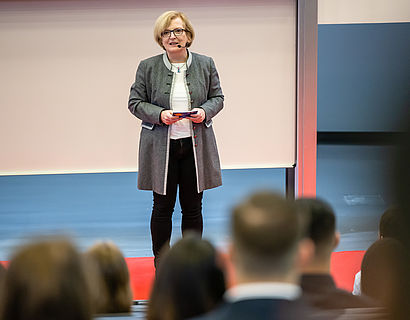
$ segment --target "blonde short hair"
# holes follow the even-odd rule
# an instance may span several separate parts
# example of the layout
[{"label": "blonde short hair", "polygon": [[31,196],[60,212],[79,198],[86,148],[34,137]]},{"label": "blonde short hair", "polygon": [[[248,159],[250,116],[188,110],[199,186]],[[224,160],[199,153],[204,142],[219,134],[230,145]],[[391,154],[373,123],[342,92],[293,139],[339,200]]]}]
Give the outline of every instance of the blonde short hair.
[{"label": "blonde short hair", "polygon": [[162,35],[161,37],[162,32],[166,30],[170,24],[172,20],[180,17],[184,24],[184,28],[188,38],[188,43],[187,41],[186,47],[190,46],[194,40],[195,34],[192,24],[184,13],[176,11],[167,11],[160,15],[157,19],[154,26],[154,38],[157,43],[164,49],[162,42]]}]

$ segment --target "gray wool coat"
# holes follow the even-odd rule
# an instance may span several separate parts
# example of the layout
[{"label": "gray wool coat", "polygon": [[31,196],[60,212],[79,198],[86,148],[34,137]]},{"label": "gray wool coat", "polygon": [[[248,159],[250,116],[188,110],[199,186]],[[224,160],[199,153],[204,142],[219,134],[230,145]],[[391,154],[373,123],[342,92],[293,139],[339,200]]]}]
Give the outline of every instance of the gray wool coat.
[{"label": "gray wool coat", "polygon": [[[135,82],[131,87],[128,106],[131,113],[142,120],[139,147],[138,180],[138,188],[144,190],[152,190],[162,195],[166,194],[170,137],[170,127],[162,123],[160,119],[160,112],[165,109],[172,109],[171,102],[175,75],[171,70],[171,65],[165,53],[141,61],[137,69]],[[222,185],[220,162],[216,142],[212,126],[212,119],[223,107],[224,97],[220,86],[219,77],[212,58],[202,55],[189,52],[185,82],[190,103],[189,109],[197,107],[201,108],[205,111],[206,117],[202,123],[191,123],[191,127],[197,180],[197,193]]]}]

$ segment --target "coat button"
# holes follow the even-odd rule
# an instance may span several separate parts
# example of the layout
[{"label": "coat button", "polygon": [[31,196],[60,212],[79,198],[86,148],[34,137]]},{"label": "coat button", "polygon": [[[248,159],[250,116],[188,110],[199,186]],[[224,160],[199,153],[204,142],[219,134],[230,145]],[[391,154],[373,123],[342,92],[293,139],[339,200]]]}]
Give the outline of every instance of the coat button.
[{"label": "coat button", "polygon": [[197,147],[197,144],[195,144],[195,147]]},{"label": "coat button", "polygon": [[190,91],[189,93],[191,96],[192,92],[192,91]]},{"label": "coat button", "polygon": [[187,82],[187,85],[190,86],[190,82]]},{"label": "coat button", "polygon": [[195,135],[194,138],[197,138],[197,135]]}]

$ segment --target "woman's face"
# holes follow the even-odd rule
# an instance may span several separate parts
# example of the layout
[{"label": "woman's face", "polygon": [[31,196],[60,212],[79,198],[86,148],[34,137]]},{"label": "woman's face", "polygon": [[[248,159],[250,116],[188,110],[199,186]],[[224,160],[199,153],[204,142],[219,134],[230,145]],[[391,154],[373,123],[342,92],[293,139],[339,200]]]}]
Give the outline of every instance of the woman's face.
[{"label": "woman's face", "polygon": [[[189,39],[188,38],[185,31],[183,31],[181,35],[175,36],[174,32],[171,32],[169,36],[163,36],[162,39],[162,43],[165,49],[168,53],[177,53],[177,52],[185,50],[184,46],[185,46]],[[173,19],[168,27],[163,31],[169,31],[177,29],[183,29],[186,27],[181,19],[182,18],[176,17],[178,18]],[[180,49],[178,46],[179,44],[181,47]]]}]

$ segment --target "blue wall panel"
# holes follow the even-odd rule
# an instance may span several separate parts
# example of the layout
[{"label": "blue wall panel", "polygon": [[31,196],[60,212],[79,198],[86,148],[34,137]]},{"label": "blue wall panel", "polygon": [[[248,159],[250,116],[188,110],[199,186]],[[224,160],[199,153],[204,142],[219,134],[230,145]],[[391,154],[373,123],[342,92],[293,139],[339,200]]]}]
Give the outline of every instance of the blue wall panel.
[{"label": "blue wall panel", "polygon": [[356,24],[318,25],[318,131],[396,131],[398,122],[404,111],[410,108],[410,23],[381,23],[377,24]]}]

